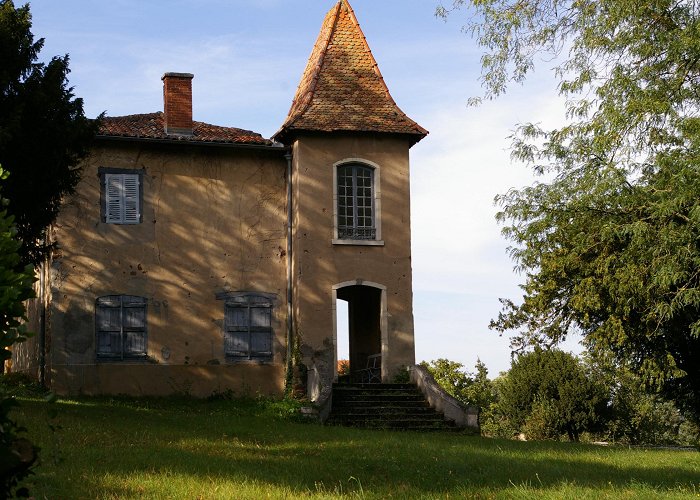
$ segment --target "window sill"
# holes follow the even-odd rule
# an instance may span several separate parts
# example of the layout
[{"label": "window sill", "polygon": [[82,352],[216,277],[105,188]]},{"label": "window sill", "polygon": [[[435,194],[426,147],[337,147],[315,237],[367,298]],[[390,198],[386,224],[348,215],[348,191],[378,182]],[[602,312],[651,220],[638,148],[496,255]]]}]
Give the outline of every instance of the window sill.
[{"label": "window sill", "polygon": [[332,242],[333,245],[343,245],[366,246],[384,246],[384,240],[363,240],[341,239],[333,239]]}]

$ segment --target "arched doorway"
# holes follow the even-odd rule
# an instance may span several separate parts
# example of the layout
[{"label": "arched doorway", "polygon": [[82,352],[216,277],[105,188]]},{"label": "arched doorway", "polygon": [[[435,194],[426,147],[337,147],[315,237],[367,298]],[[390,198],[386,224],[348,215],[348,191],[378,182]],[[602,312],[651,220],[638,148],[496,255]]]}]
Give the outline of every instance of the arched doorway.
[{"label": "arched doorway", "polygon": [[[386,338],[387,339],[386,287],[380,284],[358,280],[341,283],[333,286],[333,301],[334,329],[333,336],[335,352],[335,364],[334,380],[338,382],[338,355],[339,333],[348,336],[347,344],[350,364],[350,380],[354,382],[361,382],[363,371],[368,367],[368,358],[372,364],[375,358],[377,363],[381,363],[381,376],[372,380],[375,381],[385,378],[386,357],[388,353]],[[345,323],[338,315],[338,311],[345,309],[337,307],[340,300],[347,302],[347,326],[345,331],[339,324]]]}]

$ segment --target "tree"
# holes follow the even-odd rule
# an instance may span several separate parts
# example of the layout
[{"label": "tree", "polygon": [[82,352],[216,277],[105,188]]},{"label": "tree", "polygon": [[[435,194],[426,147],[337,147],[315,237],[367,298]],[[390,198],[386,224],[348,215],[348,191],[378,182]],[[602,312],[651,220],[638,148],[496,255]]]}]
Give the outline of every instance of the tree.
[{"label": "tree", "polygon": [[469,375],[471,382],[464,391],[464,397],[471,405],[478,406],[481,410],[482,416],[489,411],[491,406],[497,399],[497,394],[495,386],[488,376],[488,370],[485,364],[478,358],[475,366],[476,372]]},{"label": "tree", "polygon": [[429,371],[435,380],[446,392],[465,405],[472,406],[477,406],[483,411],[487,411],[490,406],[497,398],[496,390],[492,382],[488,377],[488,370],[485,364],[478,358],[475,367],[477,373],[470,373],[465,369],[463,364],[447,359],[441,358],[428,362],[421,362],[421,365]]},{"label": "tree", "polygon": [[686,418],[673,402],[647,390],[641,377],[627,366],[621,365],[608,356],[595,356],[585,355],[583,361],[588,375],[606,388],[609,404],[605,417],[603,432],[600,438],[616,442],[651,445],[673,444],[680,445],[697,445],[699,428]]},{"label": "tree", "polygon": [[521,354],[512,361],[511,367],[500,388],[499,408],[509,419],[513,427],[525,431],[528,437],[537,439],[558,438],[562,433],[566,433],[571,441],[578,441],[581,432],[595,429],[606,406],[605,389],[587,377],[583,367],[575,356],[559,350],[544,350],[537,347],[534,351]]},{"label": "tree", "polygon": [[9,212],[14,216],[19,238],[22,242],[21,254],[23,262],[37,262],[48,250],[44,235],[45,228],[55,220],[63,196],[72,192],[80,177],[79,161],[87,154],[88,147],[97,130],[98,122],[89,120],[84,116],[82,100],[74,97],[72,88],[67,87],[68,56],[54,57],[46,64],[37,62],[44,39],[35,40],[31,30],[31,17],[28,5],[17,9],[11,0],[0,0],[0,125],[0,163],[12,174],[3,186],[4,193],[10,200]]},{"label": "tree", "polygon": [[[454,9],[470,3],[475,12],[469,27],[488,52],[481,58],[487,99],[503,94],[509,83],[523,81],[542,53],[555,58],[560,93],[567,98],[569,123],[558,130],[545,130],[533,124],[520,125],[514,139],[513,157],[525,161],[548,180],[497,197],[505,235],[514,243],[511,254],[524,277],[522,303],[504,300],[504,309],[491,326],[500,332],[518,330],[513,347],[523,349],[532,344],[554,345],[573,331],[580,331],[589,350],[609,351],[663,389],[700,420],[700,200],[697,195],[700,189],[700,3],[687,0],[455,0]],[[448,16],[451,11],[441,6],[437,13]]]},{"label": "tree", "polygon": [[[35,279],[32,266],[28,265],[21,271],[17,270],[20,263],[20,244],[17,239],[12,217],[8,215],[6,208],[7,201],[0,196],[0,362],[2,366],[11,355],[9,348],[13,345],[26,339],[22,324],[25,318],[24,301],[34,296],[32,285]],[[4,386],[0,384],[0,499],[15,496],[28,496],[25,488],[18,488],[18,483],[29,474],[36,459],[37,449],[27,439],[18,436],[24,429],[9,417],[10,410],[16,404],[14,399],[5,392]],[[7,173],[0,168],[0,180],[7,179]]]},{"label": "tree", "polygon": [[467,399],[466,392],[473,381],[469,373],[464,370],[464,365],[460,363],[446,359],[441,358],[428,362],[422,362],[421,365],[427,369],[436,381],[446,392],[465,405],[473,404]]}]

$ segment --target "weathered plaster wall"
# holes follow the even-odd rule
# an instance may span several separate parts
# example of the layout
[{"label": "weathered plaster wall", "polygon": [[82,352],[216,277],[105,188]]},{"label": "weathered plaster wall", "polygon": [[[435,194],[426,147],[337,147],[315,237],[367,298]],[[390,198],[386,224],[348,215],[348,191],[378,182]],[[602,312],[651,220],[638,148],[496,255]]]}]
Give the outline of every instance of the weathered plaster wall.
[{"label": "weathered plaster wall", "polygon": [[[11,347],[12,353],[12,358],[5,363],[5,370],[9,372],[23,372],[32,377],[38,380],[40,376],[39,369],[40,353],[38,336],[40,328],[41,304],[39,298],[34,298],[25,302],[26,313],[29,320],[24,325],[26,332],[32,334],[23,342],[15,345]],[[39,293],[39,284],[37,280],[34,287],[35,293],[38,297]]]},{"label": "weathered plaster wall", "polygon": [[[302,353],[307,364],[315,364],[325,381],[333,376],[333,313],[332,286],[346,281],[361,280],[377,283],[386,286],[388,349],[384,361],[384,379],[389,380],[400,367],[415,364],[415,353],[413,331],[410,229],[409,144],[406,139],[377,135],[337,136],[302,136],[294,143],[294,188],[296,205],[294,223],[294,301],[297,322],[296,328],[302,338]],[[350,246],[333,244],[334,215],[333,204],[333,165],[344,159],[364,159],[378,165],[380,170],[382,232],[383,246]]]},{"label": "weathered plaster wall", "polygon": [[[200,396],[227,389],[278,394],[282,392],[285,345],[285,162],[280,152],[262,152],[249,150],[119,142],[101,142],[84,165],[83,178],[74,196],[66,201],[54,230],[59,249],[51,269],[51,304],[52,386],[59,392],[157,394],[187,392]],[[263,366],[254,363],[226,364],[222,328],[225,306],[214,294],[226,291],[257,291],[277,294],[273,315],[274,361]],[[148,362],[131,364],[95,362],[95,298],[112,294],[138,295],[148,298]],[[115,225],[101,222],[99,167],[144,169],[143,223],[136,225]]]}]

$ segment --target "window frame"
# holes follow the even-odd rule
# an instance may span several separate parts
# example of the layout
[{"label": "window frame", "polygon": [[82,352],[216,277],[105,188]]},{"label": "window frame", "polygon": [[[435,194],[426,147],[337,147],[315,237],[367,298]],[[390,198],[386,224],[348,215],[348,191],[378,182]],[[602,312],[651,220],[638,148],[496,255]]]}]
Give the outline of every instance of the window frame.
[{"label": "window frame", "polygon": [[[148,300],[143,296],[112,294],[97,297],[95,301],[95,355],[97,360],[102,362],[117,361],[142,360],[147,358],[148,348]],[[100,348],[102,336],[111,334],[118,334],[119,342],[119,350],[103,351]],[[128,334],[140,333],[142,348],[134,351],[126,348]],[[108,325],[113,328],[105,328],[104,316],[109,309],[114,310],[118,309],[118,325]],[[141,309],[142,324],[137,326],[129,325],[129,319],[133,320],[134,316],[128,317],[127,311]]]},{"label": "window frame", "polygon": [[[100,179],[100,198],[101,220],[103,223],[116,225],[134,225],[143,223],[143,182],[145,169],[134,169],[103,167],[98,167],[98,175]],[[109,209],[110,197],[108,191],[108,184],[111,179],[117,179],[121,177],[123,187],[126,176],[135,177],[138,185],[136,188],[137,192],[131,199],[135,200],[135,205],[136,217],[127,218],[127,198],[123,197],[120,202],[121,216],[118,220],[110,219]]]},{"label": "window frame", "polygon": [[[217,299],[224,300],[223,341],[223,350],[226,361],[236,363],[245,362],[264,363],[273,361],[275,353],[274,344],[274,322],[275,294],[259,292],[225,292],[217,295]],[[235,343],[235,337],[237,333],[247,335],[247,348],[243,354],[236,354]],[[267,325],[253,325],[254,310],[266,310]],[[254,350],[253,335],[265,336],[262,342],[270,348],[261,352]],[[236,324],[232,322],[236,310],[245,312],[245,324]]]},{"label": "window frame", "polygon": [[[381,216],[381,183],[380,166],[370,161],[359,158],[347,158],[333,164],[333,235],[332,244],[337,245],[383,246]],[[374,238],[368,239],[344,238],[340,236],[339,220],[340,216],[340,201],[338,192],[339,182],[339,173],[342,169],[348,167],[368,169],[372,172],[372,208],[373,228],[375,233]],[[355,212],[352,217],[356,217],[357,205],[355,199],[352,207]],[[357,186],[353,185],[353,197],[355,198]],[[357,177],[353,169],[353,180]]]}]

